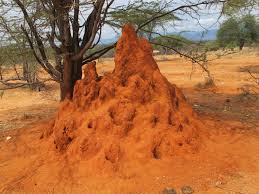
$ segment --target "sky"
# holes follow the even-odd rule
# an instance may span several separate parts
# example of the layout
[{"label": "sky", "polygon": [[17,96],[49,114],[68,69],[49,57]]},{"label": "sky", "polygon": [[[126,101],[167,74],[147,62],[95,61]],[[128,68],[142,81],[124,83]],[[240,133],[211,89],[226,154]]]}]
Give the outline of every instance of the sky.
[{"label": "sky", "polygon": [[[188,16],[185,14],[180,16],[182,20],[178,22],[170,23],[166,26],[166,32],[165,32],[161,29],[157,29],[160,33],[164,33],[168,34],[177,32],[188,31],[203,31],[211,29],[218,29],[220,25],[220,23],[225,19],[222,16],[218,22],[218,18],[220,14],[220,7],[218,7],[214,6],[209,9],[204,7],[202,9],[200,12],[200,15],[198,20]],[[117,35],[111,27],[105,26],[103,31],[102,38],[103,40],[110,39],[114,39]],[[196,3],[200,0],[175,0],[175,2],[173,8],[180,6],[187,2],[196,2]],[[115,0],[114,6],[127,4],[130,0]],[[180,11],[179,14],[181,14]]]},{"label": "sky", "polygon": [[[219,23],[216,22],[219,14],[220,9],[216,7],[213,7],[210,9],[203,7],[200,13],[199,23],[194,19],[192,17],[188,17],[187,15],[180,12],[179,13],[182,20],[174,23],[168,23],[166,26],[166,31],[165,31],[161,29],[156,29],[158,33],[163,33],[168,34],[177,32],[188,31],[202,31],[205,29],[215,29],[219,28]],[[118,35],[118,31],[117,33],[110,27],[106,25],[103,29],[102,34],[102,40],[105,40],[114,39],[119,36]],[[189,4],[192,3],[196,3],[200,1],[205,1],[203,0],[173,0],[173,6],[169,9],[173,9],[181,5]],[[135,0],[115,0],[112,8],[134,2]],[[10,16],[13,17],[18,16],[16,15],[20,13],[20,9],[15,10],[11,9],[9,13]],[[162,4],[162,3],[167,0],[156,0]],[[144,0],[147,1],[152,1],[150,0]]]}]

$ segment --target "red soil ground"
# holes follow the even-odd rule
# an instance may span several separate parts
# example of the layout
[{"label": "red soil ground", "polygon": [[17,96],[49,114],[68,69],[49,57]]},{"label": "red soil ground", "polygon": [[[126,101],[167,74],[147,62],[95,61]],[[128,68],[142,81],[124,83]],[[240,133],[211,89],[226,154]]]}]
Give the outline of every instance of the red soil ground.
[{"label": "red soil ground", "polygon": [[[162,193],[165,187],[174,187],[180,192],[180,186],[189,185],[198,193],[236,193],[240,192],[255,193],[259,190],[259,177],[258,173],[259,153],[258,133],[245,132],[246,127],[239,122],[233,121],[225,122],[217,116],[218,120],[204,115],[197,115],[193,109],[188,103],[180,90],[174,85],[170,84],[160,72],[152,56],[151,48],[145,40],[138,39],[131,26],[126,26],[117,47],[114,72],[106,74],[102,77],[98,76],[94,62],[85,68],[86,77],[76,84],[73,101],[66,101],[61,104],[56,118],[51,122],[47,121],[38,123],[18,130],[14,130],[2,135],[3,139],[0,143],[0,191],[4,193],[132,193]],[[7,134],[13,138],[8,141],[3,140]]]}]

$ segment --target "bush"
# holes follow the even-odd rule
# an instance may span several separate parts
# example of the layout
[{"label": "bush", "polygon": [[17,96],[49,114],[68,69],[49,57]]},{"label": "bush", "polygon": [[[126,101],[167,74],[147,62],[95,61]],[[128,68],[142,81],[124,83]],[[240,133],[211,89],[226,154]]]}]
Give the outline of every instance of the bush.
[{"label": "bush", "polygon": [[196,88],[202,89],[206,89],[215,87],[216,86],[214,81],[213,78],[207,77],[203,83],[198,83],[196,86]]}]

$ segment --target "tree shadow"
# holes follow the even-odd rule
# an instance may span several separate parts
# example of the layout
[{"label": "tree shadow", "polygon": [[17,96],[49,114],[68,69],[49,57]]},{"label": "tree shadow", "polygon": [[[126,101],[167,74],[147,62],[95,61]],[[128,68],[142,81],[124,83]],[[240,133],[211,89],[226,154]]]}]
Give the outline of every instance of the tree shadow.
[{"label": "tree shadow", "polygon": [[247,126],[250,129],[256,129],[259,125],[259,94],[248,94],[244,93],[236,94],[216,93],[204,90],[203,91],[197,90],[193,91],[183,90],[188,100],[199,115],[207,116],[215,118],[221,120],[231,120],[240,122]]}]

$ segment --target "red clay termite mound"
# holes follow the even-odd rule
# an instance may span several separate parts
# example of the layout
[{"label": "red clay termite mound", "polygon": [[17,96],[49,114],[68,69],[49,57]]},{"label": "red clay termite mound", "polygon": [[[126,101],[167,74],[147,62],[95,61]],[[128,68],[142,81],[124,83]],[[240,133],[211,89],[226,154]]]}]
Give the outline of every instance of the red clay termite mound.
[{"label": "red clay termite mound", "polygon": [[138,38],[133,27],[127,24],[123,29],[122,35],[117,44],[115,62],[115,68],[113,72],[105,74],[103,77],[99,77],[96,71],[95,62],[88,64],[84,70],[85,78],[77,82],[74,89],[73,100],[62,102],[58,114],[49,131],[45,133],[53,144],[57,151],[70,155],[77,158],[93,159],[115,163],[145,158],[156,159],[170,158],[177,154],[196,151],[200,144],[202,132],[200,122],[192,108],[187,102],[181,91],[174,85],[170,83],[161,73],[152,55],[152,48],[148,41],[142,38]]}]

